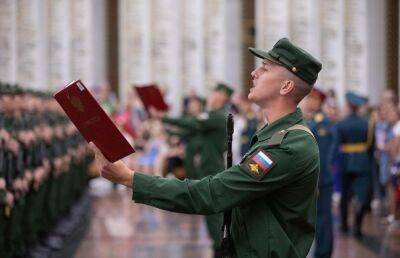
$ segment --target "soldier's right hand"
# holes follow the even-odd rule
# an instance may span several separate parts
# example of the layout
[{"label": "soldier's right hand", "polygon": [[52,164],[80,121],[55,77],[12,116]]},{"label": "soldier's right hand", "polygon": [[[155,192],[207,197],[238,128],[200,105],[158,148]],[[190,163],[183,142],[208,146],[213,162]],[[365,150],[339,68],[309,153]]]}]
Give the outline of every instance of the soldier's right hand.
[{"label": "soldier's right hand", "polygon": [[14,197],[12,193],[8,192],[6,194],[6,205],[11,208],[14,206]]},{"label": "soldier's right hand", "polygon": [[12,138],[11,137],[7,143],[7,149],[11,151],[16,154],[17,154],[19,149],[19,145],[17,141],[14,139]]},{"label": "soldier's right hand", "polygon": [[23,183],[21,178],[18,178],[14,179],[13,183],[13,187],[16,192],[23,192]]},{"label": "soldier's right hand", "polygon": [[8,140],[9,142],[10,136],[10,134],[4,129],[0,129],[0,139],[4,139],[6,143]]},{"label": "soldier's right hand", "polygon": [[0,178],[0,190],[5,190],[6,188],[6,183],[4,178]]},{"label": "soldier's right hand", "polygon": [[26,168],[24,175],[25,180],[28,182],[29,185],[30,183],[31,182],[33,177],[32,172],[31,170],[27,169]]},{"label": "soldier's right hand", "polygon": [[63,164],[63,160],[60,158],[55,158],[54,163],[54,165],[56,172],[60,172],[62,169]]}]

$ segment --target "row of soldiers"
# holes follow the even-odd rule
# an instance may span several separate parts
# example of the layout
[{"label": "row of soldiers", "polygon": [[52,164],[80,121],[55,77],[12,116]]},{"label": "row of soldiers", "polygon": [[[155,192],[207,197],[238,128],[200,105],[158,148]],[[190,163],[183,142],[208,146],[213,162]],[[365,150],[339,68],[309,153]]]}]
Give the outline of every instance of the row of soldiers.
[{"label": "row of soldiers", "polygon": [[43,253],[60,248],[60,244],[71,228],[65,223],[61,227],[59,221],[67,214],[74,203],[82,194],[87,184],[88,178],[87,172],[91,157],[82,137],[63,112],[50,94],[24,89],[6,84],[0,84],[0,258],[21,257],[44,257]]}]

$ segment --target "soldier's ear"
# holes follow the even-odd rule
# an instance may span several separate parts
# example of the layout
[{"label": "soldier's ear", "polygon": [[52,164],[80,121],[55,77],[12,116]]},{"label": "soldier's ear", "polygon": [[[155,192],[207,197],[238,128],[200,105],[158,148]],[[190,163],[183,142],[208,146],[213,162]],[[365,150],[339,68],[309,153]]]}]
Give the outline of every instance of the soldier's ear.
[{"label": "soldier's ear", "polygon": [[294,89],[295,86],[294,81],[290,80],[286,80],[284,81],[283,82],[280,90],[280,94],[283,95],[287,95],[291,93]]}]

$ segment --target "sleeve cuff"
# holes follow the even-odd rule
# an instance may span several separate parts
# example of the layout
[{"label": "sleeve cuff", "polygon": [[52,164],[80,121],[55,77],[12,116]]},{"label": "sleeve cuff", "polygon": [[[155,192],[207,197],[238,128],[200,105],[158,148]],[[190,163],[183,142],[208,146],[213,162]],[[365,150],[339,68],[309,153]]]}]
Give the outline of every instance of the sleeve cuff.
[{"label": "sleeve cuff", "polygon": [[155,177],[150,175],[144,174],[139,172],[135,172],[133,178],[133,193],[132,200],[133,200],[137,203],[149,204],[151,201],[151,186],[154,181],[155,181]]}]

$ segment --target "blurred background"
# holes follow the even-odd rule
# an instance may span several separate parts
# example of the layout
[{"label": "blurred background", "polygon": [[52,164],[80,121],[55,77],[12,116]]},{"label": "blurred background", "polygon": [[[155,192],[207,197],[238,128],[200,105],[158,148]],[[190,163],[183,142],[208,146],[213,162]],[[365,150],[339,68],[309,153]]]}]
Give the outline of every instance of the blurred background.
[{"label": "blurred background", "polygon": [[[151,117],[134,91],[132,86],[157,85],[169,106],[168,115],[172,117],[197,116],[210,109],[210,99],[217,83],[224,83],[236,92],[223,105],[232,107],[238,125],[234,137],[234,153],[237,163],[246,151],[248,138],[265,123],[259,110],[246,101],[246,95],[252,84],[250,74],[259,62],[246,50],[251,45],[268,51],[279,38],[286,37],[319,58],[323,65],[316,87],[324,93],[324,113],[334,125],[347,115],[345,93],[351,91],[366,100],[359,113],[373,123],[374,135],[369,203],[361,238],[339,231],[339,204],[341,196],[340,171],[333,165],[332,173],[334,190],[332,197],[334,247],[332,257],[400,257],[400,229],[396,206],[400,198],[398,182],[400,123],[398,100],[400,86],[399,1],[394,0],[0,0],[0,136],[1,140],[0,157],[0,257],[124,257],[213,257],[212,244],[202,217],[176,214],[134,204],[129,190],[109,183],[97,176],[84,141],[50,96],[73,80],[81,79],[139,152],[125,160],[131,166],[147,173],[182,179],[189,176],[185,168],[189,139],[171,132],[166,125]],[[308,119],[313,119],[315,109],[311,110]]]}]

